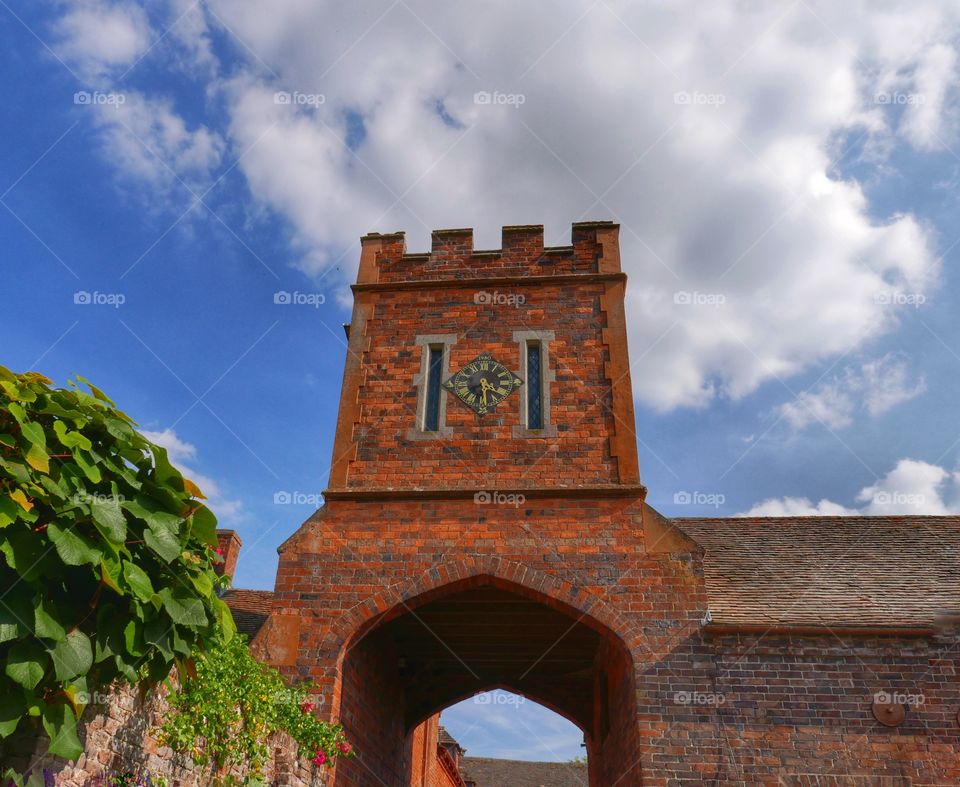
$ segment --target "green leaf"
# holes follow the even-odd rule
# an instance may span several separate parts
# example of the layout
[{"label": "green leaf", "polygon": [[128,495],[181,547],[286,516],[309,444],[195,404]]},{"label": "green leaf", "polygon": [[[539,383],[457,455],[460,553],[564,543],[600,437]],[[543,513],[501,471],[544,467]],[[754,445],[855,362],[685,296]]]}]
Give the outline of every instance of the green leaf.
[{"label": "green leaf", "polygon": [[0,495],[0,528],[4,527],[17,519],[20,509],[19,505],[6,495]]},{"label": "green leaf", "polygon": [[15,480],[19,484],[26,484],[30,483],[30,475],[25,465],[19,462],[10,461],[0,458],[0,468],[3,468],[9,476]]},{"label": "green leaf", "polygon": [[0,550],[4,555],[8,565],[20,575],[21,579],[27,582],[34,582],[39,576],[52,570],[54,565],[59,563],[57,556],[49,551],[48,544],[29,529],[16,527],[10,527],[3,530],[3,539],[0,539]]},{"label": "green leaf", "polygon": [[26,710],[26,703],[21,692],[14,690],[12,686],[0,685],[0,738],[6,738],[15,731]]},{"label": "green leaf", "polygon": [[123,619],[115,606],[111,604],[102,605],[98,608],[96,629],[94,633],[95,641],[94,661],[98,664],[115,656],[122,656],[125,645]]},{"label": "green leaf", "polygon": [[22,399],[20,390],[18,386],[11,382],[5,380],[0,382],[0,386],[10,399],[15,401]]},{"label": "green leaf", "polygon": [[5,671],[6,675],[26,689],[31,691],[38,685],[44,674],[46,665],[48,661],[46,652],[38,641],[31,639],[20,642],[11,649],[7,657]]},{"label": "green leaf", "polygon": [[85,436],[77,431],[72,431],[68,429],[64,421],[58,420],[54,422],[53,428],[60,442],[67,448],[73,448],[78,447],[88,451],[92,448],[92,442]]},{"label": "green leaf", "polygon": [[158,593],[163,602],[164,609],[173,621],[178,624],[190,626],[205,626],[208,621],[202,601],[181,588],[174,589],[166,588],[161,589]]},{"label": "green leaf", "polygon": [[103,552],[93,540],[81,534],[73,527],[62,527],[55,523],[51,523],[48,528],[49,535],[61,560],[68,565],[98,564],[102,556]]},{"label": "green leaf", "polygon": [[42,721],[44,729],[49,737],[51,742],[48,748],[50,753],[68,760],[78,759],[83,752],[76,730],[77,719],[69,705],[61,703],[45,705],[42,712]]},{"label": "green leaf", "polygon": [[106,539],[118,544],[123,544],[126,537],[126,521],[118,501],[115,496],[106,497],[94,496],[90,505],[94,523]]},{"label": "green leaf", "polygon": [[201,506],[192,513],[191,536],[202,543],[215,548],[218,544],[216,532],[217,520],[215,516],[209,508],[205,506]]},{"label": "green leaf", "polygon": [[82,450],[78,448],[73,448],[71,453],[76,463],[81,469],[86,477],[95,484],[100,483],[102,479],[102,475],[100,470],[91,458]]},{"label": "green leaf", "polygon": [[170,634],[171,628],[176,628],[169,625],[169,621],[162,616],[159,616],[147,622],[144,628],[144,639],[146,643],[153,645],[159,649],[166,659],[172,660],[174,656],[170,640]]},{"label": "green leaf", "polygon": [[35,602],[34,613],[34,631],[37,637],[59,640],[66,636],[66,629],[59,619],[60,615],[52,601],[47,598],[41,598]]},{"label": "green leaf", "polygon": [[185,656],[190,656],[193,651],[189,642],[182,637],[178,628],[179,627],[172,627],[171,634],[172,647],[175,652]]},{"label": "green leaf", "polygon": [[49,456],[43,447],[33,443],[28,450],[25,459],[29,465],[39,472],[45,473],[49,473]]},{"label": "green leaf", "polygon": [[140,657],[144,655],[143,640],[140,621],[130,620],[124,628],[124,639],[126,650],[129,654],[135,657]]},{"label": "green leaf", "polygon": [[220,624],[220,631],[223,638],[224,642],[228,642],[237,634],[236,624],[232,612],[226,603],[219,599],[214,599],[214,603]]},{"label": "green leaf", "polygon": [[102,555],[100,562],[100,567],[101,581],[117,593],[122,595],[123,592],[119,584],[122,567],[121,562],[119,557],[112,555]]},{"label": "green leaf", "polygon": [[149,528],[144,531],[144,539],[147,545],[157,553],[165,562],[169,563],[177,557],[178,557],[181,551],[180,543],[175,535],[167,529],[163,527],[157,528]]},{"label": "green leaf", "polygon": [[205,572],[191,574],[191,582],[201,597],[208,597],[212,593],[213,587],[213,582],[209,574]]},{"label": "green leaf", "polygon": [[69,633],[66,637],[57,643],[52,653],[55,672],[58,680],[65,681],[86,673],[92,665],[93,657],[90,639],[82,632],[76,629]]},{"label": "green leaf", "polygon": [[89,380],[77,374],[76,379],[88,386],[95,397],[100,400],[112,406],[114,405],[114,402],[96,386],[92,384]]},{"label": "green leaf", "polygon": [[[70,496],[71,490],[69,484],[64,481],[59,481],[55,480],[48,475],[41,475],[38,480],[45,491],[51,496],[55,498],[59,501],[64,500]],[[54,504],[54,501],[46,501],[49,503]]]},{"label": "green leaf", "polygon": [[14,616],[7,610],[5,606],[0,606],[0,643],[6,642],[17,638],[20,634],[20,625]]},{"label": "green leaf", "polygon": [[170,463],[166,449],[160,446],[151,443],[150,447],[154,457],[154,462],[157,481],[158,480],[166,484],[173,480],[179,481],[181,475],[179,471]]},{"label": "green leaf", "polygon": [[20,424],[22,434],[30,443],[43,449],[46,449],[46,441],[44,432],[42,426],[35,422],[23,420]]},{"label": "green leaf", "polygon": [[123,676],[126,681],[131,684],[137,683],[139,679],[139,676],[137,672],[120,654],[115,657],[115,665],[119,674]]},{"label": "green leaf", "polygon": [[33,591],[26,582],[21,582],[7,589],[0,599],[0,643],[22,636],[27,636],[33,633],[31,622],[34,618],[34,606]]},{"label": "green leaf", "polygon": [[106,417],[104,423],[110,435],[120,440],[127,441],[131,440],[136,434],[136,433],[127,422],[118,418]]},{"label": "green leaf", "polygon": [[182,519],[181,517],[163,509],[160,503],[140,494],[135,500],[124,501],[120,506],[138,518],[144,521],[153,528],[158,530],[162,528],[170,530],[174,533],[178,533]]},{"label": "green leaf", "polygon": [[145,602],[149,601],[154,592],[153,586],[147,573],[138,566],[130,561],[123,560],[123,576],[127,585],[139,599]]}]

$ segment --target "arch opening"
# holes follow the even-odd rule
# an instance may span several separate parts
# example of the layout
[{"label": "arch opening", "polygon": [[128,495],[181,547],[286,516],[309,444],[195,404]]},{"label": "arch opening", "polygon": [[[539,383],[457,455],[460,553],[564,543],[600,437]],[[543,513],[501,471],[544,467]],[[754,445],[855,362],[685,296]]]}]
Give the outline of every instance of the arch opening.
[{"label": "arch opening", "polygon": [[471,696],[501,688],[536,702],[566,718],[582,730],[587,743],[591,785],[614,784],[623,768],[637,762],[636,718],[633,661],[621,637],[588,614],[554,598],[495,576],[479,576],[435,588],[387,610],[360,627],[343,649],[340,667],[338,716],[362,757],[337,767],[337,784],[401,786],[417,784],[412,773],[412,742],[419,729],[446,708]]},{"label": "arch opening", "polygon": [[[439,722],[470,758],[499,759],[539,762],[568,763],[586,758],[583,730],[569,720],[538,702],[500,688],[467,698],[442,710]],[[586,779],[580,779],[579,787],[583,785]]]}]

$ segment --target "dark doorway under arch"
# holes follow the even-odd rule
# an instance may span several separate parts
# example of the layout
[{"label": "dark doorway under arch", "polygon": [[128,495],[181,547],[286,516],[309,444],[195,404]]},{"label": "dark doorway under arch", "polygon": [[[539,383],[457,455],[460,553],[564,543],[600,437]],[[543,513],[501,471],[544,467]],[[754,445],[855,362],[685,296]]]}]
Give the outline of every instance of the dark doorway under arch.
[{"label": "dark doorway under arch", "polygon": [[[572,606],[501,578],[482,576],[444,586],[391,608],[365,625],[346,646],[342,656],[338,715],[362,756],[337,766],[335,785],[406,787],[410,784],[410,750],[413,731],[423,722],[450,705],[479,692],[500,687],[529,698],[569,719],[583,731],[589,754],[591,785],[639,784],[633,663],[625,644],[613,631]],[[620,778],[632,770],[636,778]]]}]

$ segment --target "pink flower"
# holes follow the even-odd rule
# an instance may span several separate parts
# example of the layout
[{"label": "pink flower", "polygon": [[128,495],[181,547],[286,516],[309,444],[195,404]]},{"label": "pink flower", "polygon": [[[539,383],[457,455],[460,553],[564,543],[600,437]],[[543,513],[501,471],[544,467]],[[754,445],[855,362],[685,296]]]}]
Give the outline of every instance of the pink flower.
[{"label": "pink flower", "polygon": [[325,753],[321,751],[318,751],[313,759],[313,764],[319,766],[323,765],[326,761],[327,757]]},{"label": "pink flower", "polygon": [[222,557],[223,555],[223,549],[222,547],[218,547],[216,550],[216,554]]},{"label": "pink flower", "polygon": [[303,713],[309,713],[313,711],[316,706],[314,702],[307,700],[302,703],[300,707]]},{"label": "pink flower", "polygon": [[350,744],[345,741],[343,741],[338,744],[338,748],[341,753],[345,754],[349,754],[352,748]]}]

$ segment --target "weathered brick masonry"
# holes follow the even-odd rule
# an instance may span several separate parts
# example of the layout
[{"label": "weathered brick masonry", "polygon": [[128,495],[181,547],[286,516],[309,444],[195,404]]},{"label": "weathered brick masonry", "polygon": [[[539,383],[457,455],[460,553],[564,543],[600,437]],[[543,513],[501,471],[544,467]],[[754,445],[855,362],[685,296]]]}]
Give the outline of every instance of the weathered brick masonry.
[{"label": "weathered brick masonry", "polygon": [[[617,225],[602,222],[573,225],[572,246],[544,249],[542,227],[505,227],[500,251],[476,252],[469,229],[435,232],[430,254],[406,254],[402,234],[364,237],[326,505],[283,545],[271,615],[255,641],[260,653],[292,676],[312,677],[322,685],[325,710],[343,723],[361,756],[337,765],[333,785],[420,785],[429,769],[415,760],[434,714],[466,696],[498,686],[522,693],[566,716],[583,729],[588,745],[591,787],[688,784],[809,784],[812,774],[832,775],[838,784],[869,784],[855,777],[892,779],[889,784],[957,784],[958,772],[957,637],[935,620],[938,609],[960,609],[956,551],[938,551],[930,544],[960,545],[956,518],[904,526],[877,548],[894,554],[910,541],[930,582],[894,585],[890,595],[879,593],[869,579],[886,567],[838,562],[822,575],[809,570],[818,555],[766,550],[768,522],[744,520],[668,521],[646,505],[638,471]],[[480,417],[448,391],[440,391],[438,427],[425,429],[431,350],[441,354],[443,380],[485,352],[526,382],[489,413]],[[872,715],[873,696],[882,691],[922,696],[900,727],[884,727]],[[531,429],[526,400],[529,341],[541,349],[544,421]],[[793,527],[813,525],[873,543],[883,528],[819,520],[791,520]],[[829,581],[857,603],[833,605]]]}]

